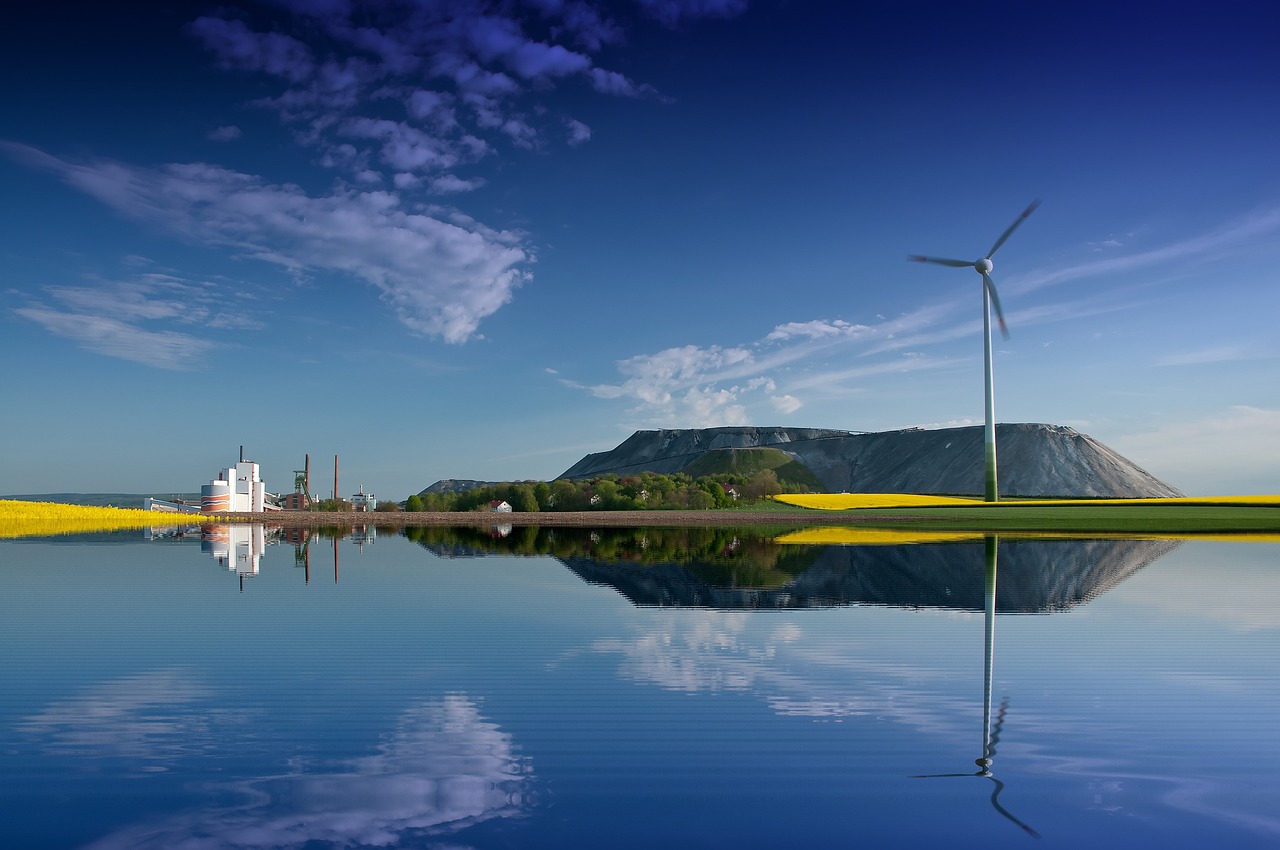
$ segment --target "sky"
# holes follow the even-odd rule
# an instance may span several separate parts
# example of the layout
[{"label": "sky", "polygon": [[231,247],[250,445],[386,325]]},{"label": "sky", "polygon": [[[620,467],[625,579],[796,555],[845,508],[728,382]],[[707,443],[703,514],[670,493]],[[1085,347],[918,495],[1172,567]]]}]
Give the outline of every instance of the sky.
[{"label": "sky", "polygon": [[4,358],[0,493],[193,492],[243,454],[261,465],[268,490],[287,492],[309,453],[315,492],[328,496],[337,455],[341,490],[401,500],[440,479],[554,479],[587,453],[611,449],[637,430],[742,425],[884,430],[983,423],[981,278],[971,270],[906,262],[912,253],[977,260],[1034,199],[1042,202],[994,256],[994,276],[1011,335],[994,343],[996,420],[1071,425],[1191,495],[1280,493],[1280,154],[1280,13],[1268,3],[863,3],[808,0],[377,0],[190,1],[185,3],[35,4],[0,15],[0,355]]}]

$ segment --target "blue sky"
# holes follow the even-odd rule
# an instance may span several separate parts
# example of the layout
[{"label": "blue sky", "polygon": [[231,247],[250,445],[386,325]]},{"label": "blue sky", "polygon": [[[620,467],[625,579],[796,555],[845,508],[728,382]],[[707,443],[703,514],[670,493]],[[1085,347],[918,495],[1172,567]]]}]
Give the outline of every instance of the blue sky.
[{"label": "blue sky", "polygon": [[747,424],[878,430],[982,423],[981,279],[971,271],[906,263],[909,253],[976,259],[1035,197],[1044,202],[997,254],[994,275],[1013,336],[996,344],[997,420],[1067,424],[1093,436],[1189,494],[1280,492],[1280,286],[1280,53],[1273,44],[1278,14],[1267,3],[868,4],[782,0],[442,0],[434,3],[274,0],[4,11],[0,52],[0,351],[5,359],[0,492],[195,490],[245,449],[273,490],[289,490],[307,452],[322,482],[341,455],[341,490],[401,499],[441,478],[547,479],[640,429]]}]

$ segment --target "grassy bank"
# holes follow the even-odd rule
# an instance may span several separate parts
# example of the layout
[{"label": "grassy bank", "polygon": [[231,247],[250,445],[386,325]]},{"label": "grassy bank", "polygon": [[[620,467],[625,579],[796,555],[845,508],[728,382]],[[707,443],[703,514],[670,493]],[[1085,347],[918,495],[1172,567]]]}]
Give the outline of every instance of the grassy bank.
[{"label": "grassy bank", "polygon": [[740,508],[698,511],[616,511],[496,513],[482,512],[292,513],[196,515],[6,500],[0,500],[0,539],[230,521],[258,522],[287,527],[347,527],[369,525],[382,527],[449,526],[696,527],[765,526],[783,529],[847,526],[862,529],[910,529],[913,533],[938,532],[944,534],[1021,533],[1025,534],[1205,536],[1222,535],[1280,542],[1280,496],[1230,498],[1048,501],[1012,500],[992,504],[972,499],[894,494],[822,494],[784,497]]},{"label": "grassy bank", "polygon": [[852,523],[891,528],[949,531],[1008,531],[1146,534],[1241,534],[1280,535],[1280,496],[1258,496],[1158,499],[1068,500],[1013,500],[991,503],[973,499],[895,494],[818,494],[775,497],[780,501],[796,506],[846,517]]}]

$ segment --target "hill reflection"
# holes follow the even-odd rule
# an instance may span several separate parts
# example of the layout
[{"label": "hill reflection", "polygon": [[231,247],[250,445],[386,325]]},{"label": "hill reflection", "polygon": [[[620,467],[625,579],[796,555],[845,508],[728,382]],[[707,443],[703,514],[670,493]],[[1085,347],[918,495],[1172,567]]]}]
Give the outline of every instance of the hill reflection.
[{"label": "hill reflection", "polygon": [[[405,528],[404,535],[441,557],[473,557],[489,555],[553,556],[588,583],[611,587],[638,606],[731,609],[803,608],[857,605],[984,611],[984,541],[848,546],[787,544],[766,530],[714,528],[650,529],[543,529],[515,528],[510,533],[462,528]],[[1069,609],[1099,595],[1179,546],[1178,540],[1126,539],[1022,539],[1000,541],[1000,582],[995,604],[999,613],[1042,613]]]}]

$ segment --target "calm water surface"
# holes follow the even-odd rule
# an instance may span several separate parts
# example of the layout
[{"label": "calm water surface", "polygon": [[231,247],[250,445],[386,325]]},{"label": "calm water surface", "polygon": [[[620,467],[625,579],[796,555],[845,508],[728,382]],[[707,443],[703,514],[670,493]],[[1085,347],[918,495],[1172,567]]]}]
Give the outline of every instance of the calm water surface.
[{"label": "calm water surface", "polygon": [[1273,847],[1280,844],[1280,547],[1266,543],[1185,541],[990,541],[846,547],[783,544],[747,530],[495,530],[426,529],[291,541],[248,527],[149,540],[140,532],[0,543],[0,815],[6,847],[170,848],[919,846],[974,847]]}]

